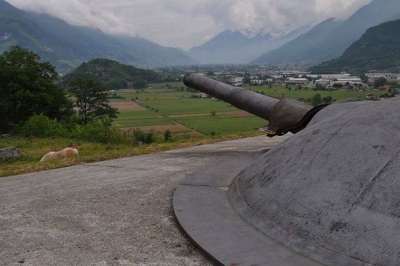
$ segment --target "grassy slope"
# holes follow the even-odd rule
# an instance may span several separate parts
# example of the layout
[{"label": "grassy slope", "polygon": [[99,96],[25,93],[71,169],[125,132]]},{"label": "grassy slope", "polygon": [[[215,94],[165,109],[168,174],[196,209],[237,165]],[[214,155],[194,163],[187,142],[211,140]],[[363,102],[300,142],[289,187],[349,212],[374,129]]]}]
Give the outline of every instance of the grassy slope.
[{"label": "grassy slope", "polygon": [[[147,145],[141,147],[137,146],[122,144],[106,144],[86,142],[76,140],[57,138],[30,138],[14,137],[0,138],[0,148],[15,147],[19,149],[21,153],[21,158],[3,162],[0,162],[0,177],[15,175],[40,171],[93,162],[139,155],[186,147],[199,145],[237,138],[259,135],[259,132],[252,132],[226,136],[183,139],[172,142],[159,142]],[[39,161],[43,155],[50,151],[60,150],[69,146],[74,147],[78,149],[80,154],[80,158],[70,158],[59,160],[51,160],[41,163]]]}]

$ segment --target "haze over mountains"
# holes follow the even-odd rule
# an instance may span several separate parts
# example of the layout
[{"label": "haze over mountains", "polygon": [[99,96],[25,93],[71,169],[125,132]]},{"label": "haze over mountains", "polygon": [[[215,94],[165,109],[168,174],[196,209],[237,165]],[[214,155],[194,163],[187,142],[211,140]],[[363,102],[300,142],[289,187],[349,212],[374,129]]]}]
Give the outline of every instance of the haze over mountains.
[{"label": "haze over mountains", "polygon": [[84,27],[72,26],[60,19],[47,15],[21,11],[15,8],[3,0],[0,0],[0,52],[7,50],[12,45],[20,45],[39,54],[43,60],[48,61],[55,65],[60,73],[64,73],[68,72],[84,62],[86,62],[94,58],[106,58],[115,60],[125,64],[146,68],[176,65],[183,65],[198,64],[198,62],[190,57],[181,49],[164,47],[140,37],[119,37],[105,34],[99,30]]},{"label": "haze over mountains", "polygon": [[309,25],[301,27],[285,35],[278,36],[266,33],[262,34],[251,35],[237,31],[223,31],[214,38],[200,46],[194,47],[187,52],[177,48],[164,47],[140,37],[125,37],[106,34],[96,29],[71,25],[60,19],[48,15],[21,11],[15,8],[3,0],[0,0],[0,52],[7,50],[12,45],[18,44],[39,54],[44,61],[49,61],[56,66],[59,73],[67,73],[81,64],[96,58],[106,58],[137,67],[148,68],[183,65],[212,64],[240,64],[299,65],[312,66],[339,57],[354,42],[358,40],[367,29],[384,22],[400,18],[400,0],[376,0],[361,8],[345,21],[330,18],[313,27]]},{"label": "haze over mountains", "polygon": [[358,40],[367,29],[381,23],[400,18],[400,1],[396,0],[374,0],[374,1],[355,12],[350,18],[345,21],[340,21],[333,19],[329,19],[321,23],[308,32],[289,42],[277,49],[271,51],[251,62],[257,64],[282,65],[292,64],[301,65],[314,65],[340,56],[354,41]]},{"label": "haze over mountains", "polygon": [[248,63],[264,53],[277,48],[311,29],[311,25],[306,25],[285,35],[274,37],[269,34],[264,34],[260,33],[255,36],[249,37],[239,31],[224,31],[209,41],[200,46],[194,47],[189,50],[188,54],[197,60],[204,64],[243,64]]}]

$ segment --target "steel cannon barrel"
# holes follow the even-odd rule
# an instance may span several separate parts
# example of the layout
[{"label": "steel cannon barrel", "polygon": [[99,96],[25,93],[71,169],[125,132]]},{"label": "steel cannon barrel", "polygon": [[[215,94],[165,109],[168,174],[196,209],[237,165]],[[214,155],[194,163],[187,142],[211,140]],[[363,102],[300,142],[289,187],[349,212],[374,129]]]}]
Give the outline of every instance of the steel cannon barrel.
[{"label": "steel cannon barrel", "polygon": [[269,121],[269,126],[264,129],[270,136],[286,134],[289,131],[295,133],[304,128],[311,119],[324,105],[313,108],[312,106],[293,100],[286,98],[280,100],[257,93],[251,91],[247,89],[235,87],[208,77],[202,74],[194,73],[187,73],[184,77],[183,81],[186,86],[196,89],[216,98],[229,103],[234,106]]}]

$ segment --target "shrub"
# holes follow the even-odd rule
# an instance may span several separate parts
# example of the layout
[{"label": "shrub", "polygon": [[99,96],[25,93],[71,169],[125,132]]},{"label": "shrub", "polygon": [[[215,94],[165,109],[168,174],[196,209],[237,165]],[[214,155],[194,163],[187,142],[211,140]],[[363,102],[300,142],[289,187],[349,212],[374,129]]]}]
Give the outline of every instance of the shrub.
[{"label": "shrub", "polygon": [[155,142],[156,138],[155,134],[153,130],[149,132],[146,133],[139,129],[135,129],[133,132],[133,137],[135,142],[138,143],[142,143],[149,144]]},{"label": "shrub", "polygon": [[166,130],[164,134],[164,141],[172,141],[172,135],[170,130]]},{"label": "shrub", "polygon": [[20,128],[19,133],[26,137],[30,136],[41,137],[68,136],[67,128],[61,123],[54,119],[53,120],[42,114],[39,115],[35,114],[28,119]]},{"label": "shrub", "polygon": [[96,119],[84,125],[76,125],[73,130],[72,137],[87,141],[105,143],[121,143],[127,139],[124,133],[120,131],[117,127],[110,125],[106,122],[100,119]]}]

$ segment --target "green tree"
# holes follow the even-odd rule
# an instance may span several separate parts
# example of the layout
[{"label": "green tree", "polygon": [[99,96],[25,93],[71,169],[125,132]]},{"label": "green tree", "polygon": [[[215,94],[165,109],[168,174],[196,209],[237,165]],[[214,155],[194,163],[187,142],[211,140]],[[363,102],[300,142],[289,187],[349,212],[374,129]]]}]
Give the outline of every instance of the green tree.
[{"label": "green tree", "polygon": [[103,118],[101,117],[117,118],[118,109],[111,107],[107,98],[108,93],[107,89],[99,82],[93,79],[89,78],[78,78],[69,82],[68,86],[70,94],[75,98],[75,105],[78,109],[79,121],[81,123],[86,124],[91,121],[98,117]]},{"label": "green tree", "polygon": [[20,124],[28,120],[28,118],[34,114],[42,114],[50,118],[60,120],[69,118],[73,114],[72,103],[68,99],[64,90],[54,83],[59,78],[54,66],[47,62],[40,62],[40,58],[37,54],[19,46],[14,46],[0,56],[0,132],[6,132],[13,129],[13,125]]},{"label": "green tree", "polygon": [[374,88],[379,88],[377,87],[385,86],[387,82],[387,79],[383,77],[379,77],[381,78],[377,78],[374,82]]},{"label": "green tree", "polygon": [[331,96],[327,96],[322,98],[322,102],[327,103],[331,103],[333,100]]},{"label": "green tree", "polygon": [[250,84],[251,82],[251,77],[250,73],[245,73],[243,80],[243,84]]},{"label": "green tree", "polygon": [[364,73],[359,76],[363,83],[368,83],[368,79],[369,79],[367,75]]},{"label": "green tree", "polygon": [[311,103],[313,106],[317,106],[322,103],[322,98],[320,94],[318,93],[314,95],[311,99]]},{"label": "green tree", "polygon": [[326,89],[326,87],[324,85],[320,84],[316,84],[315,86],[315,90],[320,91],[322,91]]}]

